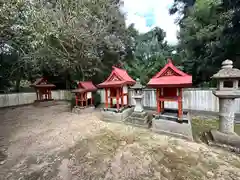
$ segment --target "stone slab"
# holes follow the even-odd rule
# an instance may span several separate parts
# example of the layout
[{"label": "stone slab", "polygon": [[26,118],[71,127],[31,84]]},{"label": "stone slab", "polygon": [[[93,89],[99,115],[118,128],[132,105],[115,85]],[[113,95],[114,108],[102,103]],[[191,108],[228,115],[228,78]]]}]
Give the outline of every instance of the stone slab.
[{"label": "stone slab", "polygon": [[238,136],[238,135],[234,133],[235,134],[226,134],[216,130],[212,130],[210,131],[212,138],[213,142],[220,144],[223,144],[231,146],[236,148],[240,148],[240,136]]},{"label": "stone slab", "polygon": [[35,106],[40,107],[44,107],[53,106],[58,104],[57,101],[53,100],[43,101],[37,101],[37,100],[32,104]]},{"label": "stone slab", "polygon": [[83,108],[77,107],[76,106],[72,109],[72,113],[78,114],[91,113],[95,111],[95,107],[93,106],[91,106]]},{"label": "stone slab", "polygon": [[163,119],[159,119],[153,118],[152,121],[152,131],[154,132],[166,134],[171,135],[182,138],[190,140],[193,140],[191,124],[191,123],[190,119],[188,123],[180,123]]},{"label": "stone slab", "polygon": [[126,120],[132,113],[134,109],[133,106],[132,108],[128,108],[121,112],[116,112],[104,110],[101,111],[101,120],[105,121],[118,122],[122,122]]}]

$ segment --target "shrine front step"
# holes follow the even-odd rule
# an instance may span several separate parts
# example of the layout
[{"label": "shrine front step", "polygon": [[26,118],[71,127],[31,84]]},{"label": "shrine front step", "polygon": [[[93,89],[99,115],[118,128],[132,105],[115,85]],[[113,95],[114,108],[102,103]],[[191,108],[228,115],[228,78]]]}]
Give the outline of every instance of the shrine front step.
[{"label": "shrine front step", "polygon": [[173,121],[171,121],[163,119],[157,119],[153,118],[152,121],[152,131],[157,133],[170,135],[181,138],[193,141],[192,131],[191,122],[189,119],[188,123],[180,123]]},{"label": "shrine front step", "polygon": [[90,113],[94,112],[95,108],[94,106],[87,107],[83,108],[81,108],[77,106],[76,106],[72,109],[72,113],[79,114]]},{"label": "shrine front step", "polygon": [[126,120],[132,113],[134,108],[127,108],[129,109],[125,109],[123,112],[119,112],[105,111],[101,111],[101,116],[102,114],[101,120],[111,122],[122,122]]}]

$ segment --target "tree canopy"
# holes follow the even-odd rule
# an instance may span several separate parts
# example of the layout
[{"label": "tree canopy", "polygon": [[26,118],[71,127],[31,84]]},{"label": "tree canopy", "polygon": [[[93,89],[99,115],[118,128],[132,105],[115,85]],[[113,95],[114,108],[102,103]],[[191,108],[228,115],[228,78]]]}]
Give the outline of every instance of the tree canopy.
[{"label": "tree canopy", "polygon": [[12,90],[19,91],[22,84],[26,81],[34,81],[37,77],[44,76],[54,83],[60,83],[59,88],[72,88],[77,80],[92,80],[96,83],[103,81],[111,71],[112,65],[124,67],[134,79],[140,78],[142,83],[146,84],[151,77],[164,66],[168,58],[172,58],[175,64],[193,76],[194,86],[211,86],[211,77],[220,67],[222,61],[228,58],[233,60],[236,67],[240,68],[239,54],[240,40],[239,24],[240,20],[239,5],[238,0],[175,0],[169,14],[179,13],[177,24],[180,28],[178,35],[178,44],[174,46],[169,45],[165,40],[166,33],[161,28],[157,27],[145,33],[140,33],[134,27],[134,23],[126,28],[125,17],[121,10],[122,0],[30,0],[0,0],[0,90]]},{"label": "tree canopy", "polygon": [[[121,2],[114,0],[95,0],[91,1],[85,0],[74,0],[46,1],[40,0],[36,1],[16,0],[5,0],[0,3],[1,15],[1,26],[0,26],[2,54],[9,53],[9,48],[3,47],[10,47],[11,51],[17,55],[14,61],[10,62],[8,69],[11,73],[4,72],[5,76],[13,75],[12,71],[16,68],[16,71],[20,79],[24,77],[26,71],[26,78],[32,79],[41,74],[47,76],[57,76],[62,75],[66,77],[66,80],[76,80],[74,79],[84,80],[93,76],[100,72],[104,69],[109,68],[108,61],[112,61],[110,64],[118,63],[125,54],[127,35],[125,24],[124,17],[120,10]],[[105,54],[110,54],[115,58],[109,59],[105,58]],[[1,57],[6,59],[6,56]]]},{"label": "tree canopy", "polygon": [[229,58],[233,60],[236,67],[240,68],[240,64],[238,59],[239,49],[239,16],[239,6],[236,1],[207,0],[200,0],[190,1],[176,0],[171,12],[172,13],[179,11],[182,15],[179,21],[180,30],[178,40],[179,38],[179,48],[182,53],[182,59],[185,70],[193,75],[195,85],[200,85],[211,81],[210,77],[220,68],[222,61]]}]

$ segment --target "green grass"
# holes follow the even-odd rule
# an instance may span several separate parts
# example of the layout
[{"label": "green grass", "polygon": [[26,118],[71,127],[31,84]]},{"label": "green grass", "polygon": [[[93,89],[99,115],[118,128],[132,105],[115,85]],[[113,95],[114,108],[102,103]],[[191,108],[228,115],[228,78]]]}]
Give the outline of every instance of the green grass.
[{"label": "green grass", "polygon": [[[193,118],[192,121],[192,126],[193,136],[195,140],[198,140],[203,132],[210,131],[208,130],[214,129],[218,129],[219,127],[219,121],[215,119],[204,120],[202,119]],[[235,124],[235,131],[239,136],[240,134],[240,124]]]}]

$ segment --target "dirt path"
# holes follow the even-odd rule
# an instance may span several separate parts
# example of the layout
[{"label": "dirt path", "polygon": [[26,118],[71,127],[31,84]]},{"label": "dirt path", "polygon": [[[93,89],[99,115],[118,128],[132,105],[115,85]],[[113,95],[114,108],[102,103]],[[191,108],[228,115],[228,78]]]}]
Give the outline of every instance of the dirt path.
[{"label": "dirt path", "polygon": [[183,179],[222,179],[226,180],[231,179],[240,179],[240,158],[235,155],[219,149],[210,148],[204,145],[185,141],[161,135],[157,135],[146,130],[120,124],[112,124],[99,121],[98,117],[98,113],[81,115],[69,113],[66,104],[44,108],[38,108],[30,106],[0,110],[0,143],[0,148],[5,149],[7,156],[6,162],[0,166],[0,179],[18,180],[54,180],[103,179],[107,180],[114,179],[118,180],[123,179],[174,179],[178,180]]}]

